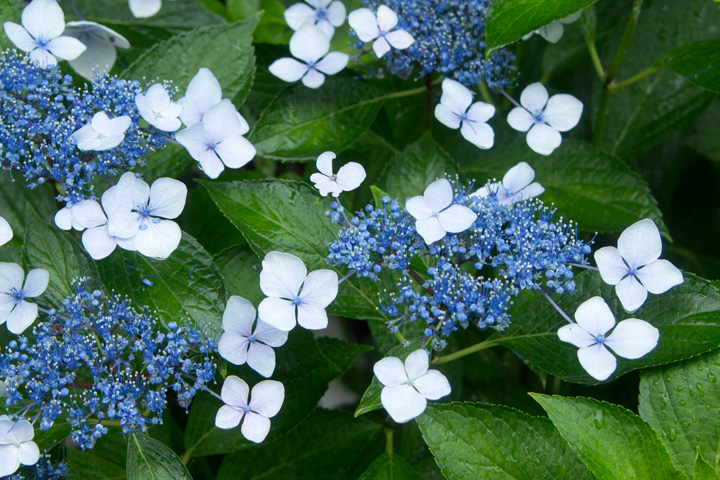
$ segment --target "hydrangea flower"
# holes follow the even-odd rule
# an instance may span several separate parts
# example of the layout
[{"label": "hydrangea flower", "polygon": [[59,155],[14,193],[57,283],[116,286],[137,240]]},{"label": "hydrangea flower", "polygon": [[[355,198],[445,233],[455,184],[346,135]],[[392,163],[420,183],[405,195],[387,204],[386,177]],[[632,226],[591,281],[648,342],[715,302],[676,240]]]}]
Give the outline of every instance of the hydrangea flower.
[{"label": "hydrangea flower", "polygon": [[29,52],[31,58],[44,68],[49,65],[57,65],[57,58],[65,60],[72,60],[77,58],[87,49],[78,39],[61,35],[65,29],[64,13],[56,0],[34,0],[23,9],[21,17],[22,26],[12,22],[4,22],[4,29],[7,36],[18,48],[25,52]]},{"label": "hydrangea flower", "polygon": [[336,157],[335,153],[329,151],[321,154],[317,159],[316,163],[319,173],[315,173],[310,176],[310,180],[314,183],[322,196],[331,195],[337,197],[344,191],[351,191],[359,187],[366,177],[366,173],[363,167],[359,164],[355,162],[350,162],[339,169],[337,174],[333,174],[332,163]]},{"label": "hydrangea flower", "polygon": [[169,178],[159,178],[151,186],[139,179],[131,172],[126,172],[117,184],[125,193],[114,195],[103,202],[109,215],[107,226],[109,235],[123,239],[133,239],[134,247],[143,255],[159,259],[166,259],[178,246],[182,235],[179,226],[171,220],[176,218],[182,213],[187,195],[187,187],[180,181]]},{"label": "hydrangea flower", "polygon": [[460,128],[462,136],[467,140],[482,149],[488,149],[492,147],[494,142],[494,130],[486,123],[495,113],[495,106],[480,101],[473,103],[471,91],[460,83],[446,77],[442,83],[442,94],[440,103],[435,107],[435,117],[443,124],[452,129]]},{"label": "hydrangea flower", "polygon": [[293,4],[284,11],[284,17],[289,27],[295,31],[299,30],[306,22],[316,26],[329,38],[333,37],[335,27],[339,27],[344,23],[346,15],[346,9],[343,3],[339,0],[305,0],[305,3],[301,2]]},{"label": "hydrangea flower", "polygon": [[[627,319],[620,322],[615,326],[615,319],[613,313],[601,297],[597,296],[586,301],[579,306],[575,314],[576,324],[565,325],[558,330],[558,335],[561,341],[570,343],[579,348],[577,355],[581,365],[592,377],[600,381],[606,380],[616,369],[617,361],[608,348],[621,357],[629,359],[637,359],[645,355],[656,347],[659,337],[659,330],[645,321],[634,318]],[[606,333],[614,327],[611,335]]]},{"label": "hydrangea flower", "polygon": [[128,238],[120,238],[110,235],[108,228],[108,217],[114,216],[123,211],[122,206],[126,200],[127,193],[123,186],[124,185],[115,185],[104,192],[101,199],[102,207],[96,200],[83,200],[73,207],[75,219],[84,231],[82,237],[83,245],[94,260],[100,260],[110,255],[118,245],[124,249],[132,251],[137,250],[134,243],[134,237]]},{"label": "hydrangea flower", "polygon": [[325,269],[317,270],[309,273],[301,259],[291,254],[273,251],[268,253],[262,261],[262,270],[260,274],[260,288],[267,297],[258,306],[259,319],[282,331],[292,330],[297,322],[302,328],[318,330],[327,327],[328,320],[325,308],[337,297],[338,287],[338,277],[334,271]]},{"label": "hydrangea flower", "polygon": [[462,205],[453,204],[453,193],[451,183],[446,179],[438,179],[429,185],[422,196],[416,196],[407,200],[406,209],[416,220],[415,224],[417,232],[428,245],[443,238],[447,232],[459,233],[469,229],[478,217],[470,208]]},{"label": "hydrangea flower", "polygon": [[12,239],[13,235],[13,231],[8,222],[4,218],[0,216],[0,246],[1,246],[7,243]]},{"label": "hydrangea flower", "polygon": [[48,286],[49,274],[47,270],[41,269],[32,269],[25,278],[23,269],[15,263],[0,263],[0,324],[7,322],[7,327],[10,332],[19,335],[34,322],[38,315],[38,308],[36,304],[27,302],[25,298],[33,298],[42,294]]},{"label": "hydrangea flower", "polygon": [[399,28],[394,30],[398,23],[398,17],[396,13],[385,5],[380,5],[377,10],[377,16],[369,8],[360,8],[350,13],[348,17],[348,23],[356,33],[359,39],[365,42],[373,41],[373,48],[378,58],[382,57],[393,48],[400,50],[406,49],[415,42],[413,36],[405,30]]},{"label": "hydrangea flower", "polygon": [[662,252],[662,243],[660,234],[654,222],[649,219],[643,219],[627,228],[620,236],[618,240],[618,247],[604,247],[596,251],[594,255],[596,263],[603,280],[610,285],[615,285],[615,291],[623,306],[629,313],[636,310],[645,302],[648,292],[655,294],[660,294],[683,282],[683,276],[680,270],[668,261],[659,259]]},{"label": "hydrangea flower", "polygon": [[377,378],[384,386],[381,393],[381,404],[396,423],[405,423],[423,413],[427,405],[427,400],[437,400],[451,393],[451,388],[445,376],[437,370],[428,370],[429,365],[428,354],[423,348],[410,354],[403,363],[398,357],[386,357],[376,363],[373,368],[374,373]]},{"label": "hydrangea flower", "polygon": [[191,156],[200,163],[202,169],[209,178],[217,178],[226,166],[230,168],[240,168],[254,158],[256,149],[243,135],[249,131],[249,125],[236,110],[233,104],[226,99],[209,108],[200,121],[176,134],[176,140],[187,149]]},{"label": "hydrangea flower", "polygon": [[510,111],[507,118],[508,122],[513,129],[523,132],[528,132],[526,139],[528,144],[533,151],[542,155],[550,155],[562,142],[561,132],[567,131],[576,126],[580,119],[583,109],[583,104],[576,98],[568,94],[556,94],[548,99],[548,92],[541,83],[537,82],[527,86],[523,91],[520,98],[521,105]]},{"label": "hydrangea flower", "polygon": [[94,75],[101,75],[111,70],[117,58],[116,48],[129,49],[130,45],[127,39],[112,29],[93,21],[73,21],[67,22],[65,32],[68,36],[76,38],[87,48],[79,57],[69,61],[70,65],[75,71],[88,80],[93,80]]},{"label": "hydrangea flower", "polygon": [[288,334],[258,319],[255,329],[252,328],[256,318],[256,310],[248,300],[238,296],[230,296],[223,317],[223,331],[218,344],[218,352],[223,358],[236,365],[241,365],[246,362],[254,370],[266,378],[270,377],[274,370],[276,362],[275,352],[272,347],[279,347],[285,344]]},{"label": "hydrangea flower", "polygon": [[203,67],[198,70],[198,72],[189,83],[184,97],[178,100],[178,104],[182,106],[182,110],[179,116],[183,124],[188,127],[200,122],[209,109],[221,102],[222,98],[222,92],[220,84],[212,72],[208,69]]},{"label": "hydrangea flower", "polygon": [[287,57],[276,60],[269,67],[269,71],[274,75],[284,81],[291,82],[302,80],[303,85],[309,88],[318,88],[324,83],[325,75],[332,75],[336,74],[345,68],[349,60],[349,56],[342,52],[329,52],[330,44],[329,37],[314,25],[306,23],[290,38],[289,49],[294,58]]},{"label": "hydrangea flower", "polygon": [[134,17],[139,18],[145,18],[150,17],[158,13],[161,8],[162,4],[162,0],[129,0],[129,7]]},{"label": "hydrangea flower", "polygon": [[170,132],[178,130],[182,124],[179,117],[183,109],[181,105],[171,101],[170,96],[164,86],[160,84],[153,84],[145,94],[138,94],[135,98],[135,102],[142,118],[152,125],[160,130]]},{"label": "hydrangea flower", "polygon": [[132,122],[131,118],[126,115],[111,119],[108,116],[105,112],[98,112],[93,117],[90,123],[86,124],[74,133],[71,138],[74,140],[80,150],[87,151],[98,151],[109,150],[115,148],[124,140],[126,131],[130,126]]},{"label": "hydrangea flower", "polygon": [[501,183],[496,183],[484,186],[472,194],[481,197],[495,196],[500,204],[504,205],[508,205],[524,199],[535,198],[544,192],[544,188],[537,182],[532,182],[536,174],[530,165],[525,162],[520,162],[509,170],[505,175]]},{"label": "hydrangea flower", "polygon": [[279,412],[284,400],[284,387],[282,383],[272,380],[266,380],[258,383],[253,388],[248,402],[249,387],[245,381],[233,375],[226,377],[221,390],[221,397],[225,404],[217,412],[215,422],[216,427],[223,429],[230,429],[238,426],[241,420],[245,417],[241,430],[242,435],[247,439],[255,443],[260,443],[266,438],[271,426],[270,418],[274,417]]},{"label": "hydrangea flower", "polygon": [[40,457],[39,447],[32,440],[34,437],[34,429],[31,423],[24,419],[13,421],[6,414],[0,417],[0,477],[8,476],[16,472],[22,464],[27,466],[36,464]]}]

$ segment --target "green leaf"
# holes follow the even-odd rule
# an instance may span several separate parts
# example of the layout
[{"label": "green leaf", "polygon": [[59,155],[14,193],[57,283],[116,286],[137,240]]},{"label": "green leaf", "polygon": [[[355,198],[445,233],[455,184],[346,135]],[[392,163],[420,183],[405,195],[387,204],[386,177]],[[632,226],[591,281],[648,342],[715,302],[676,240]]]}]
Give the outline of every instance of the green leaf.
[{"label": "green leaf", "polygon": [[669,452],[674,463],[688,475],[693,475],[698,454],[705,458],[716,459],[720,453],[718,447],[720,440],[720,419],[717,414],[720,409],[720,386],[717,381],[720,376],[720,354],[714,353],[694,359],[646,370],[641,373],[639,413],[641,417],[653,427]]},{"label": "green leaf", "polygon": [[569,447],[548,419],[534,416],[503,406],[469,403],[435,404],[431,403],[417,421],[424,438],[443,473],[449,480],[462,479],[538,479],[542,478],[593,479],[592,475]]},{"label": "green leaf", "polygon": [[693,123],[683,134],[683,138],[692,149],[713,161],[716,166],[720,165],[720,136],[718,135],[716,126],[720,123],[720,99],[716,99]]},{"label": "green leaf", "polygon": [[[715,284],[689,273],[684,273],[684,283],[661,295],[650,295],[642,307],[631,314],[626,313],[617,299],[613,286],[605,285],[598,273],[585,271],[575,276],[577,290],[575,295],[554,295],[553,299],[571,317],[581,303],[596,295],[603,297],[613,312],[617,322],[632,317],[644,320],[654,325],[660,332],[659,343],[653,351],[639,359],[629,360],[619,357],[617,369],[609,379],[618,377],[630,371],[686,359],[708,351],[720,345],[720,294]],[[577,347],[560,341],[557,335],[557,329],[567,323],[543,296],[536,294],[529,294],[526,301],[520,301],[510,310],[512,325],[504,331],[492,334],[487,340],[508,347],[534,367],[569,381],[592,384],[598,383],[583,370],[577,359]]]},{"label": "green leaf", "polygon": [[328,150],[339,153],[346,149],[369,128],[376,116],[382,103],[386,98],[378,88],[355,78],[339,76],[326,79],[325,83],[321,89],[310,89],[301,84],[289,87],[282,91],[264,111],[251,132],[248,138],[256,148],[258,155],[279,160],[315,160],[320,153]]},{"label": "green leaf", "polygon": [[671,50],[662,60],[663,64],[696,85],[715,93],[720,93],[720,38],[688,44]]},{"label": "green leaf", "polygon": [[36,430],[33,440],[37,445],[41,451],[49,450],[57,444],[62,442],[70,433],[71,429],[70,424],[66,422],[55,422],[51,429],[44,431],[40,430]]},{"label": "green leaf", "polygon": [[194,0],[175,0],[168,2],[163,2],[162,7],[157,14],[149,18],[137,18],[133,16],[126,2],[119,2],[115,0],[74,0],[74,4],[86,19],[95,21],[104,25],[110,24],[131,25],[136,24],[188,29],[207,25],[224,23],[222,18],[214,14]]},{"label": "green leaf", "polygon": [[539,28],[583,9],[596,2],[598,0],[556,0],[550,2],[546,0],[497,0],[492,2],[485,21],[486,25],[486,56],[503,46],[518,40]]},{"label": "green leaf", "polygon": [[228,296],[233,295],[239,295],[248,300],[256,306],[262,301],[265,297],[260,288],[259,281],[259,275],[262,268],[260,260],[247,243],[226,249],[215,257],[215,262],[219,270],[224,282]]},{"label": "green leaf", "polygon": [[[20,23],[20,19],[21,13],[26,4],[20,0],[0,0],[0,19],[3,23],[9,21]],[[16,48],[14,44],[9,40],[5,33],[4,28],[0,32],[0,48],[4,49],[9,48]]]},{"label": "green leaf", "polygon": [[[384,385],[374,375],[371,383],[366,390],[363,395],[354,414],[356,417],[375,410],[383,409],[381,401],[381,393]],[[396,357],[404,362],[407,356],[418,349],[418,345],[410,345],[408,346],[398,345],[387,352],[383,357]]]},{"label": "green leaf", "polygon": [[536,172],[535,180],[547,190],[539,197],[548,205],[553,203],[559,215],[579,223],[579,227],[585,231],[614,232],[623,230],[633,223],[644,218],[652,218],[665,236],[669,236],[656,201],[642,178],[621,160],[585,142],[565,139],[561,147],[548,157],[543,157],[533,152],[523,144],[493,151],[485,156],[482,163],[464,168],[463,173],[474,178],[478,188],[491,178],[502,179],[506,171],[521,161],[529,163]]},{"label": "green leaf", "polygon": [[[326,261],[328,253],[327,244],[337,239],[338,226],[333,224],[325,214],[328,209],[329,201],[318,196],[314,190],[304,183],[278,180],[263,181],[247,181],[224,183],[201,181],[225,216],[238,228],[259,258],[263,258],[271,251],[279,251],[295,255],[302,259],[309,270],[329,268]],[[378,286],[369,280],[353,278],[341,283],[337,299],[328,307],[327,312],[335,315],[367,320],[386,321],[385,317],[379,311]],[[340,278],[348,271],[339,271]]]},{"label": "green leaf", "polygon": [[49,282],[47,288],[41,297],[47,304],[58,307],[65,298],[75,293],[74,289],[71,285],[71,279],[79,277],[88,277],[90,281],[90,287],[100,289],[102,285],[94,263],[81,246],[70,234],[42,220],[29,203],[26,207],[26,232],[23,247],[23,258],[27,273],[30,269],[41,268],[47,270],[49,274]]},{"label": "green leaf", "polygon": [[299,479],[328,480],[357,478],[375,455],[379,454],[383,447],[383,426],[363,419],[354,419],[347,412],[318,410],[297,428],[278,441],[271,443],[265,442],[256,448],[242,450],[231,455],[226,455],[217,476],[217,480],[236,480],[242,471],[242,480],[279,479]]},{"label": "green leaf", "polygon": [[[272,418],[272,426],[266,442],[270,442],[284,435],[310,415],[327,388],[328,382],[342,375],[355,358],[349,358],[364,352],[367,348],[359,345],[341,344],[327,340],[316,341],[308,330],[296,329],[290,333],[288,341],[282,348],[276,349],[277,363],[272,378],[283,383],[285,390],[285,402],[277,416]],[[214,422],[216,413],[221,405],[216,398],[205,395],[195,399],[190,410],[185,441],[187,451],[186,455],[195,457],[230,452],[239,448],[246,448],[255,446],[241,436],[240,428],[222,430],[215,427]],[[247,381],[251,387],[255,384],[264,379],[244,365],[240,368],[232,367],[230,373],[237,374]]]},{"label": "green leaf", "polygon": [[693,480],[716,480],[720,479],[720,475],[716,471],[708,462],[704,460],[698,449],[693,470],[693,474],[692,476]]},{"label": "green leaf", "polygon": [[451,176],[459,174],[459,167],[449,154],[433,140],[431,134],[428,132],[415,142],[409,145],[389,162],[378,180],[378,187],[388,193],[391,198],[398,198],[403,204],[407,198],[422,194],[427,186],[438,178],[443,178],[446,174]]},{"label": "green leaf", "polygon": [[126,480],[126,475],[125,468],[115,463],[95,455],[93,451],[80,451],[69,447],[66,451],[66,461],[69,471],[78,478],[86,480]]},{"label": "green leaf", "polygon": [[406,462],[403,458],[395,454],[389,454],[386,452],[376,459],[363,473],[358,480],[419,480],[420,478],[411,465]]},{"label": "green leaf", "polygon": [[675,480],[686,478],[683,473],[675,469],[667,452],[650,426],[638,416],[622,407],[588,398],[551,396],[536,394],[530,394],[547,412],[552,422],[570,446],[600,480],[646,479],[651,480]]},{"label": "green leaf", "polygon": [[9,174],[5,173],[0,176],[0,210],[1,214],[8,222],[13,230],[14,238],[22,239],[25,234],[26,205],[31,204],[40,217],[46,221],[52,223],[56,210],[53,190],[49,184],[42,185],[33,189],[29,189],[20,175],[13,179]]},{"label": "green leaf", "polygon": [[128,478],[135,480],[193,480],[182,462],[168,446],[142,433],[131,433],[128,437],[127,464],[126,468]]},{"label": "green leaf", "polygon": [[[138,253],[118,249],[109,257],[97,263],[103,282],[108,290],[130,297],[136,306],[149,306],[151,311],[156,311],[162,324],[166,326],[170,322],[182,322],[188,318],[209,328],[208,335],[218,335],[221,331],[221,316],[225,306],[225,290],[218,270],[211,257],[195,239],[184,233],[180,244],[170,257],[164,260],[157,260],[142,256]],[[152,286],[146,285],[143,280],[151,282]]]}]

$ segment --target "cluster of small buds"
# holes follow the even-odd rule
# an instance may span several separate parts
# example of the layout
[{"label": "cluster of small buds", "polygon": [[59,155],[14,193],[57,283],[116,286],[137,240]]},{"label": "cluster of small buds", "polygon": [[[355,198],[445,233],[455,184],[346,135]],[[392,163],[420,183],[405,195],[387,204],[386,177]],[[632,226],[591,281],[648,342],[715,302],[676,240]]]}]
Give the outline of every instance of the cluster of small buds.
[{"label": "cluster of small buds", "polygon": [[[162,148],[172,136],[150,125],[143,127],[140,123],[141,116],[136,106],[135,97],[144,92],[139,82],[123,80],[113,76],[105,76],[95,81],[91,87],[73,87],[71,76],[63,76],[57,66],[41,67],[27,56],[10,51],[0,52],[0,162],[2,169],[21,172],[30,189],[46,181],[55,182],[64,194],[58,200],[74,203],[93,197],[93,177],[113,175],[144,164],[144,156],[151,151]],[[128,117],[131,123],[124,132],[124,139],[116,146],[105,150],[82,151],[72,135],[88,124],[99,111],[115,118]]]},{"label": "cluster of small buds", "polygon": [[77,293],[65,299],[59,309],[47,311],[47,320],[33,328],[34,343],[24,335],[10,342],[0,357],[0,376],[7,380],[6,406],[19,408],[24,417],[34,414],[40,421],[40,430],[48,430],[61,415],[66,414],[72,430],[72,438],[83,449],[93,448],[96,440],[108,431],[102,424],[103,419],[119,420],[123,433],[145,430],[146,426],[161,423],[166,403],[166,390],[175,390],[180,406],[187,407],[197,392],[213,379],[216,367],[211,357],[218,345],[193,326],[170,323],[165,332],[159,330],[157,317],[146,309],[135,311],[128,299],[119,297],[105,298],[100,291],[88,291],[86,279],[72,281]]},{"label": "cluster of small buds", "polygon": [[[439,350],[446,345],[445,338],[460,326],[476,325],[481,330],[488,328],[502,330],[511,323],[507,312],[514,296],[527,289],[559,294],[575,292],[572,264],[586,265],[591,244],[578,240],[574,223],[565,224],[562,219],[553,222],[554,209],[544,206],[541,200],[520,198],[511,202],[499,201],[497,183],[489,182],[483,191],[490,194],[470,193],[471,187],[461,187],[455,182],[451,204],[471,210],[477,217],[467,229],[455,234],[448,232],[438,241],[423,240],[415,218],[395,200],[383,198],[383,208],[376,209],[369,205],[348,221],[341,207],[334,201],[326,214],[336,223],[343,224],[338,240],[329,244],[328,263],[335,265],[345,265],[359,276],[377,280],[383,269],[396,270],[401,273],[394,292],[385,292],[382,299],[384,314],[394,318],[388,323],[392,331],[405,322],[420,319],[427,323],[425,344]],[[410,265],[414,257],[420,257],[428,267],[427,272],[416,272]],[[474,273],[468,270],[468,265],[474,266]]]},{"label": "cluster of small buds", "polygon": [[[410,75],[414,66],[419,66],[421,75],[441,73],[467,86],[474,85],[484,80],[491,89],[511,85],[516,67],[512,65],[515,59],[513,54],[503,49],[494,52],[489,59],[485,59],[485,17],[490,4],[490,0],[451,0],[440,2],[432,0],[364,0],[365,5],[375,12],[381,5],[386,5],[398,15],[398,28],[409,32],[415,40],[407,49],[391,49],[386,56],[388,69],[397,75],[405,78]],[[364,42],[359,41],[356,48],[363,48]]]}]

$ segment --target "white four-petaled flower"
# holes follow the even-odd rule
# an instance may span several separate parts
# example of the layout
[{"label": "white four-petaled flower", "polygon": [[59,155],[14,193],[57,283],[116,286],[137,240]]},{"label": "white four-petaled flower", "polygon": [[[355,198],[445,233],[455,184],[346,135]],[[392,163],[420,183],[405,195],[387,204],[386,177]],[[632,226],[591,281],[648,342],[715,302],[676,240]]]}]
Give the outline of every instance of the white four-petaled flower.
[{"label": "white four-petaled flower", "polygon": [[108,227],[108,218],[123,210],[122,205],[126,202],[127,194],[122,185],[115,185],[104,192],[101,199],[102,207],[96,200],[84,200],[72,207],[75,220],[85,230],[82,236],[83,245],[93,259],[98,260],[105,258],[113,252],[116,246],[132,251],[137,250],[134,245],[134,238],[118,238],[109,234]]},{"label": "white four-petaled flower", "polygon": [[36,297],[42,294],[48,286],[49,274],[47,270],[41,269],[30,270],[26,279],[23,269],[15,263],[0,263],[0,324],[7,322],[7,328],[11,333],[20,334],[34,322],[38,314],[37,304],[29,303],[24,299]]},{"label": "white four-petaled flower", "polygon": [[399,50],[406,49],[414,43],[414,39],[411,34],[404,30],[400,29],[393,30],[398,22],[398,17],[396,13],[385,5],[380,5],[377,10],[377,16],[370,9],[364,8],[357,9],[349,14],[348,19],[348,23],[355,31],[359,39],[365,42],[374,41],[373,48],[378,58],[380,58],[390,51],[391,47]]},{"label": "white four-petaled flower", "polygon": [[[592,377],[600,381],[606,380],[616,370],[617,360],[607,348],[611,349],[615,354],[628,359],[637,359],[645,355],[656,347],[659,337],[659,330],[645,321],[634,318],[627,319],[620,322],[615,326],[615,319],[612,312],[601,297],[597,296],[586,301],[579,306],[575,314],[576,323],[561,327],[558,331],[558,335],[561,341],[570,343],[579,348],[577,355],[581,365]],[[609,336],[606,332],[615,327]]]},{"label": "white four-petaled flower", "polygon": [[199,69],[197,73],[189,83],[183,98],[179,99],[177,103],[182,106],[182,110],[179,116],[183,124],[188,127],[201,122],[205,114],[212,107],[218,104],[222,99],[222,92],[220,84],[212,72],[207,68],[204,67]]},{"label": "white four-petaled flower", "polygon": [[102,112],[98,112],[93,117],[90,122],[72,134],[71,138],[74,140],[78,148],[85,151],[100,151],[112,149],[119,145],[125,138],[124,134],[131,124],[131,118],[126,115],[110,119],[106,113]]},{"label": "white four-petaled flower", "polygon": [[610,285],[615,285],[615,291],[623,306],[629,312],[635,311],[645,302],[648,292],[655,294],[660,294],[683,282],[683,276],[679,269],[666,260],[659,260],[662,250],[662,243],[660,234],[654,222],[649,219],[644,219],[627,228],[620,236],[618,240],[618,247],[604,247],[596,251],[594,255],[596,263],[603,280]]},{"label": "white four-petaled flower", "polygon": [[344,52],[329,52],[330,40],[327,35],[314,25],[306,23],[298,31],[293,34],[289,43],[289,49],[294,58],[287,57],[276,60],[269,67],[269,71],[274,75],[287,82],[294,82],[301,79],[303,84],[309,88],[318,88],[324,83],[325,75],[333,75],[344,69],[350,57]]},{"label": "white four-petaled flower", "polygon": [[486,197],[494,194],[500,204],[505,205],[510,204],[525,199],[533,198],[543,193],[545,189],[537,182],[533,182],[535,175],[534,170],[525,162],[520,162],[509,170],[503,178],[502,183],[495,183],[481,188],[472,194],[481,197]]},{"label": "white four-petaled flower", "polygon": [[556,94],[548,99],[548,92],[541,83],[537,82],[527,86],[523,91],[520,98],[521,107],[517,107],[510,111],[507,119],[510,126],[516,130],[527,133],[526,140],[531,149],[537,153],[544,155],[549,155],[562,143],[562,137],[559,132],[565,132],[576,126],[580,119],[584,105],[576,98],[568,94]]},{"label": "white four-petaled flower", "polygon": [[250,367],[266,378],[270,377],[274,370],[276,362],[275,352],[272,347],[280,347],[287,341],[288,333],[280,330],[258,319],[254,331],[252,327],[256,318],[256,310],[248,300],[238,296],[230,296],[223,317],[223,332],[218,343],[218,352],[223,358],[236,365],[241,365],[247,362]]},{"label": "white four-petaled flower", "polygon": [[1,246],[8,242],[12,239],[13,235],[13,231],[6,219],[0,216],[0,246]]},{"label": "white four-petaled flower", "polygon": [[440,102],[435,109],[435,117],[443,124],[452,129],[460,128],[462,136],[467,140],[482,149],[488,149],[492,147],[494,142],[494,130],[486,123],[495,113],[495,106],[480,101],[473,103],[471,91],[460,83],[446,77],[442,83],[442,94]]},{"label": "white four-petaled flower", "polygon": [[339,27],[344,23],[346,15],[346,10],[344,4],[339,0],[305,0],[305,3],[301,2],[293,4],[284,11],[284,17],[289,27],[295,31],[299,30],[306,22],[316,26],[329,38],[333,37],[335,27]]},{"label": "white four-petaled flower", "polygon": [[116,48],[129,49],[130,45],[127,39],[112,29],[93,21],[67,21],[65,33],[69,36],[76,38],[87,48],[79,57],[69,61],[71,67],[82,76],[91,81],[94,75],[101,75],[111,70],[117,58]]},{"label": "white four-petaled flower", "polygon": [[403,363],[398,357],[386,357],[376,363],[373,368],[374,373],[377,378],[384,386],[381,395],[382,405],[396,423],[405,423],[423,413],[427,405],[427,400],[437,400],[451,393],[451,388],[445,376],[437,370],[428,370],[429,363],[427,351],[421,349],[410,354]]},{"label": "white four-petaled flower", "polygon": [[136,95],[135,100],[136,105],[140,114],[147,122],[160,130],[168,132],[176,131],[180,128],[181,124],[179,117],[183,109],[181,105],[171,101],[170,96],[164,86],[160,84],[153,84],[145,94],[140,94]]},{"label": "white four-petaled flower", "polygon": [[158,13],[161,8],[162,4],[162,0],[129,0],[129,7],[134,17],[139,18],[145,18],[150,17]]},{"label": "white four-petaled flower", "polygon": [[338,287],[338,277],[334,271],[325,269],[317,270],[309,273],[301,259],[291,254],[273,251],[268,253],[262,262],[262,270],[260,274],[260,288],[267,297],[258,305],[258,313],[261,320],[283,331],[292,330],[298,324],[305,329],[324,329],[329,322],[325,308],[337,297]]},{"label": "white four-petaled flower", "polygon": [[5,477],[11,475],[16,472],[20,465],[24,465],[28,466],[36,464],[39,460],[40,454],[38,446],[32,440],[34,437],[34,430],[32,424],[23,418],[16,421],[11,420],[8,416],[2,415],[0,418],[0,477]]},{"label": "white four-petaled flower", "polygon": [[337,174],[333,174],[332,163],[336,156],[333,152],[328,151],[321,154],[317,159],[316,163],[319,173],[315,173],[310,176],[310,179],[323,197],[329,194],[337,198],[342,191],[351,191],[359,187],[366,177],[366,173],[363,167],[359,164],[355,162],[350,162],[339,169]]},{"label": "white four-petaled flower", "polygon": [[458,233],[465,231],[475,222],[477,216],[470,208],[453,203],[453,193],[451,183],[446,179],[439,179],[429,185],[422,196],[416,196],[407,200],[406,209],[416,220],[416,230],[428,245],[443,238],[447,232]]},{"label": "white four-petaled flower", "polygon": [[247,439],[255,443],[261,443],[266,437],[269,432],[271,424],[270,419],[278,413],[284,401],[284,387],[282,383],[272,380],[264,380],[254,386],[250,395],[250,399],[248,403],[249,387],[244,380],[232,375],[226,378],[221,390],[221,398],[225,403],[217,412],[215,422],[216,427],[223,429],[230,429],[236,427],[245,416],[240,432]]},{"label": "white four-petaled flower", "polygon": [[19,49],[29,53],[30,57],[34,60],[43,68],[49,65],[57,65],[57,58],[65,60],[75,59],[85,51],[86,47],[78,39],[61,35],[65,29],[64,13],[56,0],[34,0],[24,8],[21,17],[22,26],[12,22],[4,22],[4,29],[7,36]]}]

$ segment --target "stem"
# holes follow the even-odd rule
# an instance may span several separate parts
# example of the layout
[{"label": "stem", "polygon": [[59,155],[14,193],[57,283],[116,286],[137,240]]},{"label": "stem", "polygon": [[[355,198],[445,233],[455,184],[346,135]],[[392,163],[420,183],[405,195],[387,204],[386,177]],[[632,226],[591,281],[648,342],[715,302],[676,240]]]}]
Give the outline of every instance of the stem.
[{"label": "stem", "polygon": [[494,106],[493,101],[490,92],[484,80],[478,84],[478,88],[481,96],[484,102],[489,104]]},{"label": "stem", "polygon": [[391,457],[392,457],[394,448],[393,445],[393,428],[388,426],[386,426],[384,430],[385,430],[385,437],[386,443],[385,450],[387,454]]},{"label": "stem", "polygon": [[341,284],[348,279],[358,271],[355,269],[352,270],[344,276],[338,281],[338,285]]},{"label": "stem", "polygon": [[603,140],[607,109],[609,104],[610,95],[611,93],[609,89],[604,84],[599,103],[598,110],[593,140],[593,144],[598,147],[601,146]]},{"label": "stem", "polygon": [[598,268],[593,266],[575,263],[568,263],[568,265],[589,270],[595,271],[599,271],[599,269]]},{"label": "stem", "polygon": [[423,288],[431,295],[434,295],[434,291],[432,288],[428,287],[424,287],[425,283],[426,283],[414,269],[410,268],[408,268],[409,275]]},{"label": "stem", "polygon": [[468,355],[488,348],[491,348],[498,345],[499,343],[495,341],[487,340],[471,346],[448,355],[435,357],[430,363],[437,364],[441,364],[450,362]]},{"label": "stem", "polygon": [[575,323],[570,318],[552,299],[546,292],[542,292],[543,295],[550,303],[561,315],[568,323],[573,324]]},{"label": "stem", "polygon": [[115,182],[113,181],[104,174],[102,174],[101,177],[105,179],[111,186],[115,186]]},{"label": "stem", "polygon": [[503,90],[500,90],[500,93],[506,97],[511,103],[517,107],[524,108],[512,97]]},{"label": "stem", "polygon": [[395,330],[397,331],[393,332],[395,337],[403,344],[407,342],[406,338],[403,335],[399,330]]},{"label": "stem", "polygon": [[640,15],[643,0],[633,0],[633,3],[629,18],[618,49],[608,70],[605,81],[606,86],[613,81],[619,70],[634,33],[635,28]]},{"label": "stem", "polygon": [[586,43],[591,60],[597,74],[601,81],[605,80],[606,75],[597,51],[594,39],[591,35],[588,28],[583,28],[584,32],[583,32]]},{"label": "stem", "polygon": [[432,126],[433,113],[434,95],[433,89],[432,78],[430,74],[426,74],[423,78],[425,84],[426,92],[426,111],[424,131],[429,131]]},{"label": "stem", "polygon": [[663,69],[662,65],[657,64],[649,67],[621,82],[614,82],[607,86],[608,90],[612,93],[620,89],[628,86],[633,84],[642,79]]},{"label": "stem", "polygon": [[85,19],[80,13],[77,9],[75,5],[73,0],[68,0],[68,3],[71,9],[75,14],[81,21],[84,21]]}]

